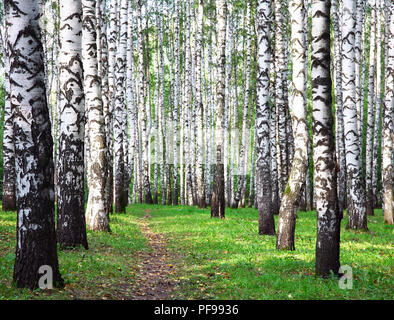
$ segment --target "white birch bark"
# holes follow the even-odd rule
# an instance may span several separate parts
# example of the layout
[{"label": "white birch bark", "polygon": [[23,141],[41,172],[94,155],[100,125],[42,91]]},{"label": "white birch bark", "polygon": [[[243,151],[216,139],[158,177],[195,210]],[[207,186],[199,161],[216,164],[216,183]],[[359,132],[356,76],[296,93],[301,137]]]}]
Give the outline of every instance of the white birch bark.
[{"label": "white birch bark", "polygon": [[270,135],[271,119],[270,110],[271,112],[270,97],[270,74],[271,52],[270,40],[272,40],[270,33],[273,15],[272,12],[272,6],[269,0],[259,0],[257,10],[257,30],[258,52],[257,102],[256,107],[256,143],[257,151],[256,174],[256,192],[259,214],[259,234],[275,235],[275,226],[272,208],[271,179]]},{"label": "white birch bark", "polygon": [[388,33],[387,38],[387,49],[386,53],[387,61],[385,72],[386,78],[384,107],[385,109],[383,123],[383,141],[382,164],[383,186],[384,194],[383,198],[384,204],[384,221],[388,224],[393,224],[394,210],[393,169],[392,163],[393,145],[393,125],[394,103],[394,3],[390,2],[386,8],[388,13],[387,30]]},{"label": "white birch bark", "polygon": [[365,205],[365,187],[362,181],[362,169],[360,164],[361,148],[357,123],[357,114],[355,96],[355,57],[354,48],[355,36],[354,31],[356,26],[355,23],[356,5],[355,0],[343,0],[343,10],[342,49],[343,61],[342,59],[343,99],[344,131],[345,139],[346,160],[347,174],[347,187],[349,191],[348,212],[348,228],[355,229],[367,229],[367,225]]},{"label": "white birch bark", "polygon": [[292,0],[290,3],[291,27],[292,57],[293,68],[292,69],[292,83],[293,89],[292,102],[293,124],[295,140],[295,152],[292,166],[288,182],[282,198],[279,215],[277,245],[277,249],[295,250],[294,235],[295,237],[295,224],[297,207],[296,205],[301,189],[306,177],[308,166],[308,161],[309,135],[307,123],[306,96],[306,77],[305,68],[306,50],[303,24],[304,20],[305,9],[303,0]]},{"label": "white birch bark", "polygon": [[89,135],[91,156],[88,160],[88,169],[91,180],[90,181],[88,201],[86,211],[86,217],[87,227],[91,230],[109,231],[108,205],[105,198],[106,176],[106,152],[105,125],[101,95],[101,84],[100,80],[97,76],[98,70],[96,43],[97,43],[95,26],[95,0],[82,0],[83,21],[82,30],[82,57],[84,72],[85,109],[88,114],[89,124]]},{"label": "white birch bark", "polygon": [[[335,157],[333,135],[333,121],[331,100],[330,49],[330,0],[312,0],[312,86],[313,108],[313,134],[314,184],[316,191],[317,227],[316,254],[315,268],[317,276],[328,277],[332,272],[337,275],[340,265],[339,257],[340,241],[340,223],[342,216],[338,209],[337,199]],[[344,28],[345,39],[349,37],[348,33],[351,29]],[[345,24],[349,22],[350,17],[344,17]],[[347,53],[348,46],[344,45],[343,50]],[[347,66],[346,60],[343,65]],[[345,106],[347,102],[344,98]],[[345,11],[349,9],[345,7]]]}]

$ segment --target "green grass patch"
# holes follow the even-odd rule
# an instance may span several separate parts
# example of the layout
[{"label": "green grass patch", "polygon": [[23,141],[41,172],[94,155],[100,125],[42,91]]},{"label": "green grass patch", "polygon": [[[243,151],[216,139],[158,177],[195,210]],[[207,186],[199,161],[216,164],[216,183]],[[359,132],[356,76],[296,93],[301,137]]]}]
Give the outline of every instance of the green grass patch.
[{"label": "green grass patch", "polygon": [[179,298],[190,299],[393,299],[393,273],[394,269],[393,252],[393,226],[384,224],[381,210],[376,210],[376,215],[368,218],[369,233],[345,230],[346,220],[342,220],[341,245],[341,264],[351,266],[353,273],[353,289],[339,289],[338,278],[326,279],[316,278],[314,274],[316,231],[316,212],[300,212],[297,219],[296,230],[296,250],[292,252],[277,251],[275,247],[276,237],[258,235],[258,212],[254,209],[226,209],[226,220],[210,219],[210,208],[203,210],[191,207],[134,206],[134,211],[142,215],[147,208],[152,216],[151,225],[155,231],[166,234],[171,250],[176,254],[173,263],[178,265],[177,281],[180,279]]},{"label": "green grass patch", "polygon": [[376,210],[376,215],[368,218],[369,232],[345,231],[346,219],[342,220],[341,245],[341,264],[351,266],[353,270],[353,289],[340,289],[336,278],[326,279],[316,278],[314,274],[316,231],[316,212],[299,212],[296,227],[296,251],[277,251],[275,247],[276,237],[258,235],[258,212],[254,209],[226,209],[226,220],[210,219],[210,210],[183,206],[135,205],[127,207],[127,215],[111,215],[112,234],[88,231],[89,250],[59,251],[60,270],[66,284],[65,289],[45,291],[38,290],[32,291],[15,288],[12,282],[15,245],[16,214],[11,212],[0,212],[0,299],[118,299],[129,298],[138,268],[137,253],[141,250],[150,250],[136,222],[149,213],[149,224],[154,231],[165,235],[170,254],[168,262],[174,265],[176,272],[172,275],[178,286],[175,291],[174,299],[393,299],[393,273],[394,269],[393,250],[394,227],[384,224],[381,210]]},{"label": "green grass patch", "polygon": [[138,269],[136,257],[137,251],[145,249],[147,242],[139,230],[136,217],[130,214],[126,215],[111,215],[111,233],[97,232],[88,231],[89,251],[82,248],[76,250],[58,251],[60,271],[65,282],[65,289],[42,290],[38,289],[33,291],[16,288],[12,282],[13,267],[15,256],[16,234],[16,212],[0,212],[0,300],[7,299],[122,299],[130,295],[134,279]]}]

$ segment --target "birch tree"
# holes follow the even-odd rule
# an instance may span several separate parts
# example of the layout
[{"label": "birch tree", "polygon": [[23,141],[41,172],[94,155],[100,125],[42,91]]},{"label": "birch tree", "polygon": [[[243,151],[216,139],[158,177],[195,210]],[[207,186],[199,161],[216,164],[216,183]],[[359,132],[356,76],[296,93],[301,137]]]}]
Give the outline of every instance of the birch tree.
[{"label": "birch tree", "polygon": [[53,280],[53,286],[59,287],[64,285],[59,271],[56,241],[54,207],[54,182],[53,143],[46,96],[43,54],[43,48],[40,35],[39,19],[40,17],[39,2],[35,0],[12,1],[7,0],[3,2],[7,13],[8,28],[7,45],[9,57],[9,66],[11,111],[14,116],[14,130],[17,214],[16,249],[13,279],[17,287],[24,287],[32,289],[38,288],[38,283],[41,276],[39,272],[41,265],[47,265],[52,268]]},{"label": "birch tree", "polygon": [[294,241],[296,213],[297,208],[296,203],[300,193],[302,186],[305,181],[308,168],[308,159],[309,135],[307,123],[306,96],[305,65],[306,53],[304,30],[303,24],[304,22],[305,9],[303,0],[292,0],[290,4],[291,28],[292,56],[292,61],[293,65],[292,72],[292,80],[293,92],[292,99],[293,123],[295,142],[295,153],[289,179],[285,191],[283,195],[279,213],[278,233],[277,242],[277,249],[283,249],[294,250],[295,246]]},{"label": "birch tree", "polygon": [[342,58],[341,54],[342,50],[341,39],[340,17],[339,15],[338,0],[334,0],[332,3],[332,11],[334,34],[334,70],[335,100],[336,122],[336,136],[337,160],[339,165],[338,180],[338,203],[340,211],[343,211],[345,207],[346,193],[346,162],[345,153],[344,132],[343,109],[342,75]]},{"label": "birch tree", "polygon": [[214,168],[214,182],[211,206],[211,217],[215,217],[224,218],[225,216],[224,174],[223,153],[223,122],[225,102],[225,82],[226,56],[225,52],[226,44],[226,30],[227,8],[226,0],[217,0],[216,4],[217,20],[217,54],[218,68],[216,92],[217,99],[216,116],[216,162]]},{"label": "birch tree", "polygon": [[85,108],[88,115],[89,139],[91,156],[88,160],[88,174],[91,178],[90,182],[88,200],[86,211],[86,220],[89,230],[110,231],[109,225],[108,206],[105,195],[106,183],[107,179],[106,174],[107,171],[105,125],[101,95],[101,82],[98,77],[97,42],[95,6],[96,2],[93,0],[82,0],[83,23],[82,24],[82,56],[84,75]]},{"label": "birch tree", "polygon": [[145,76],[143,58],[144,55],[143,44],[142,17],[141,19],[142,4],[142,0],[137,0],[137,11],[138,33],[138,49],[139,63],[140,85],[140,89],[139,93],[140,99],[139,108],[139,112],[141,115],[141,124],[140,122],[141,130],[142,164],[142,180],[145,196],[145,202],[149,204],[153,203],[152,199],[150,182],[149,169],[148,156],[149,150],[148,146],[147,123],[147,114],[145,97],[146,97],[144,92],[145,88]]},{"label": "birch tree", "polygon": [[354,50],[355,36],[355,0],[344,0],[342,3],[343,7],[342,24],[342,76],[344,128],[347,175],[347,188],[349,189],[348,210],[348,228],[353,229],[367,229],[367,225],[365,203],[365,187],[362,180],[362,169],[360,160],[361,154],[361,148],[357,123],[357,114],[355,96],[355,54]]},{"label": "birch tree", "polygon": [[371,15],[370,44],[369,66],[368,89],[368,95],[367,118],[366,143],[366,212],[369,216],[373,214],[373,193],[372,182],[373,158],[374,141],[373,141],[375,109],[376,108],[375,93],[376,58],[376,0],[370,0]]},{"label": "birch tree", "polygon": [[339,257],[340,239],[340,227],[341,215],[338,209],[336,182],[336,173],[333,134],[333,123],[331,89],[330,58],[330,0],[312,0],[312,87],[313,109],[313,158],[315,167],[314,172],[314,183],[316,190],[317,228],[316,255],[315,267],[317,276],[329,277],[331,271],[337,275],[340,265]]},{"label": "birch tree", "polygon": [[74,247],[83,245],[87,250],[88,246],[86,232],[85,213],[84,180],[84,100],[82,58],[82,10],[81,1],[73,0],[66,3],[62,2],[60,6],[59,51],[59,87],[60,91],[59,100],[59,151],[58,174],[58,186],[57,235],[61,248]]},{"label": "birch tree", "polygon": [[197,109],[197,116],[196,120],[197,126],[197,146],[196,150],[197,154],[196,172],[197,178],[197,186],[198,206],[201,208],[206,208],[204,179],[203,162],[203,104],[201,90],[202,89],[201,82],[201,60],[202,45],[203,27],[204,9],[204,5],[203,0],[198,0],[198,18],[197,23],[196,46],[195,58],[196,62],[196,95],[195,97]]},{"label": "birch tree", "polygon": [[387,9],[389,13],[388,16],[389,19],[388,24],[388,48],[386,55],[388,56],[386,68],[386,75],[385,96],[384,107],[385,109],[383,123],[383,146],[382,169],[384,192],[383,200],[384,202],[384,221],[388,224],[393,224],[394,211],[393,186],[393,168],[392,164],[393,144],[393,122],[394,100],[394,3],[390,2]]},{"label": "birch tree", "polygon": [[272,22],[271,4],[269,0],[259,0],[257,10],[257,30],[258,52],[258,66],[257,89],[256,122],[257,153],[256,176],[256,192],[259,214],[259,234],[275,235],[275,225],[273,216],[272,205],[271,180],[270,135],[270,114],[269,87],[270,83],[269,78],[271,54],[270,53],[270,25]]},{"label": "birch tree", "polygon": [[114,183],[114,190],[115,212],[125,212],[127,203],[127,194],[125,188],[125,183],[127,180],[125,158],[126,151],[124,147],[124,141],[127,140],[127,136],[125,135],[126,119],[124,112],[126,108],[125,90],[126,86],[126,70],[127,48],[127,24],[128,2],[127,0],[120,0],[119,43],[117,50],[116,62],[115,79],[116,84],[115,95],[114,124],[114,152],[115,156],[114,167],[115,172]]},{"label": "birch tree", "polygon": [[14,140],[13,119],[13,115],[10,98],[10,68],[8,46],[8,34],[9,6],[5,6],[4,11],[4,25],[3,44],[5,75],[5,83],[4,87],[5,93],[4,118],[3,145],[3,177],[2,210],[5,211],[11,211],[16,210],[15,178],[16,180],[15,171],[15,153]]}]

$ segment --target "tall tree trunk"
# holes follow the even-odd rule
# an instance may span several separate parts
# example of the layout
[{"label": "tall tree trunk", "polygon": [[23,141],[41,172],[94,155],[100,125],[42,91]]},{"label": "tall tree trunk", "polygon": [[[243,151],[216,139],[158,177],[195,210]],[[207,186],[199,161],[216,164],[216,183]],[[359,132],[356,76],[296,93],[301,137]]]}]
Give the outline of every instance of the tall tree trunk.
[{"label": "tall tree trunk", "polygon": [[394,3],[390,1],[389,7],[385,9],[389,12],[388,16],[389,20],[387,24],[388,28],[388,47],[386,53],[387,60],[386,69],[385,101],[384,107],[385,107],[383,126],[383,148],[382,167],[384,198],[383,196],[384,204],[384,221],[388,224],[393,224],[394,211],[393,168],[392,164],[393,144],[393,125],[394,103]]},{"label": "tall tree trunk", "polygon": [[165,105],[164,102],[164,89],[165,79],[164,66],[163,39],[163,34],[162,19],[160,16],[158,23],[158,29],[159,47],[160,81],[160,90],[159,94],[160,96],[159,111],[158,109],[159,117],[160,144],[160,164],[161,186],[162,205],[166,205],[166,177],[165,172],[166,166],[163,146],[166,135]]},{"label": "tall tree trunk", "polygon": [[173,205],[178,205],[178,198],[179,194],[178,183],[178,127],[179,109],[180,75],[180,38],[179,27],[180,23],[179,12],[179,0],[174,0],[175,12],[176,15],[174,20],[175,26],[175,39],[174,50],[175,48],[174,56],[175,66],[174,97],[173,120],[174,121],[173,142],[173,181],[173,192],[172,201]]},{"label": "tall tree trunk", "polygon": [[218,68],[216,93],[217,95],[216,122],[216,160],[214,172],[214,184],[211,205],[211,217],[217,217],[224,218],[225,216],[224,174],[223,155],[224,152],[223,147],[223,121],[225,102],[225,80],[226,58],[225,50],[226,44],[226,30],[227,8],[226,0],[217,0],[216,4],[217,16],[217,33],[218,37],[217,54]]},{"label": "tall tree trunk", "polygon": [[107,136],[108,161],[107,188],[109,192],[108,199],[110,201],[108,204],[110,213],[113,213],[114,194],[113,149],[113,119],[115,100],[115,95],[116,91],[115,80],[116,56],[118,32],[117,19],[117,5],[116,0],[110,0],[109,7],[108,50],[108,77],[109,95],[108,110],[105,114],[105,120]]},{"label": "tall tree trunk", "polygon": [[197,128],[197,146],[196,150],[197,156],[196,168],[197,182],[197,190],[198,204],[199,208],[206,208],[204,180],[203,161],[203,108],[201,79],[201,60],[202,45],[203,27],[204,9],[204,5],[203,0],[198,0],[198,6],[197,30],[196,37],[196,50],[195,54],[196,66],[196,94],[195,98],[197,111],[197,116],[196,120]]},{"label": "tall tree trunk", "polygon": [[365,187],[362,180],[362,169],[360,161],[361,153],[361,149],[360,140],[358,135],[357,114],[355,99],[355,59],[354,46],[355,36],[354,32],[355,28],[355,0],[343,0],[343,10],[342,49],[343,61],[342,59],[343,99],[343,105],[345,145],[346,155],[347,179],[347,186],[349,190],[348,213],[348,228],[353,229],[367,229],[367,224],[365,208]]},{"label": "tall tree trunk", "polygon": [[[360,144],[362,147],[363,143],[362,137],[363,135],[362,127],[363,119],[363,109],[364,107],[362,97],[361,79],[362,59],[362,53],[361,44],[363,24],[364,0],[356,0],[356,18],[355,41],[355,95],[357,115],[357,124],[359,132]],[[342,199],[339,197],[340,207],[341,205]],[[341,139],[340,143],[343,143],[343,137]],[[359,158],[362,164],[362,157]],[[341,191],[339,191],[339,195],[341,196]],[[340,161],[342,159],[337,159]],[[338,186],[341,188],[343,186]],[[341,172],[338,174],[341,175]],[[340,39],[340,37],[337,38]],[[338,178],[341,179],[341,177]]]},{"label": "tall tree trunk", "polygon": [[108,76],[109,70],[109,56],[107,32],[107,11],[106,0],[99,0],[98,16],[99,38],[100,57],[101,61],[99,61],[99,73],[101,78],[103,109],[104,117],[107,148],[107,170],[106,175],[107,179],[106,184],[106,202],[108,206],[108,214],[112,213],[112,165],[110,140],[111,133],[109,116],[110,104],[110,97]]},{"label": "tall tree trunk", "polygon": [[82,245],[88,250],[86,230],[85,213],[84,182],[84,108],[82,52],[82,10],[81,1],[73,0],[66,4],[63,2],[60,6],[60,25],[59,32],[60,42],[59,67],[60,95],[59,106],[60,110],[59,121],[59,139],[58,188],[57,233],[59,243],[61,248],[75,247]]},{"label": "tall tree trunk", "polygon": [[4,56],[5,78],[5,83],[4,87],[5,93],[4,118],[3,145],[3,182],[2,205],[2,211],[12,211],[16,210],[16,193],[15,186],[16,182],[15,163],[14,131],[13,128],[13,115],[10,97],[10,68],[8,42],[8,33],[9,7],[4,7],[4,24],[3,47]]},{"label": "tall tree trunk", "polygon": [[336,137],[337,159],[339,165],[338,180],[338,203],[341,213],[345,209],[346,191],[346,160],[345,155],[344,132],[342,89],[342,68],[341,31],[339,23],[339,15],[338,0],[334,0],[332,3],[332,10],[334,33],[334,57],[335,77],[334,81],[335,87],[335,91],[336,131]]},{"label": "tall tree trunk", "polygon": [[15,261],[13,278],[17,287],[24,287],[32,289],[39,288],[40,266],[47,265],[52,268],[53,284],[56,288],[64,285],[59,271],[55,228],[54,205],[54,187],[53,141],[51,135],[51,129],[47,104],[44,72],[43,47],[41,42],[39,22],[39,1],[31,0],[16,1],[6,0],[4,3],[7,14],[8,28],[7,45],[9,57],[9,66],[11,111],[14,115],[15,166],[16,174],[16,199],[18,212]]},{"label": "tall tree trunk", "polygon": [[110,231],[108,215],[108,205],[105,197],[107,164],[106,157],[105,120],[104,122],[103,106],[101,98],[101,81],[97,76],[98,70],[97,51],[96,46],[97,42],[95,29],[96,25],[95,6],[96,2],[93,0],[82,0],[83,21],[82,28],[82,52],[84,75],[85,108],[88,115],[88,120],[90,147],[91,156],[88,160],[88,171],[91,179],[89,189],[88,201],[86,211],[86,219],[87,225],[90,230]]},{"label": "tall tree trunk", "polygon": [[150,106],[149,100],[147,104],[146,104],[144,91],[145,76],[144,72],[143,53],[143,37],[141,16],[142,4],[142,0],[137,0],[137,10],[138,32],[138,48],[139,62],[140,84],[140,100],[139,111],[141,114],[141,132],[142,154],[143,185],[145,196],[145,202],[149,204],[153,203],[152,199],[150,181],[149,170],[148,155],[149,151],[148,146],[147,123],[147,114],[146,105]]},{"label": "tall tree trunk", "polygon": [[116,85],[115,94],[114,125],[114,149],[115,159],[114,163],[115,177],[114,181],[115,192],[114,196],[115,206],[115,212],[120,213],[125,213],[127,202],[127,194],[125,191],[126,170],[124,158],[126,151],[124,148],[124,141],[128,138],[124,134],[125,121],[124,110],[126,107],[125,93],[126,71],[127,45],[127,13],[128,9],[127,4],[127,0],[120,0],[120,15],[119,44],[117,47],[115,78]]},{"label": "tall tree trunk", "polygon": [[370,46],[369,67],[368,90],[367,120],[366,143],[366,213],[369,215],[373,215],[373,197],[372,180],[373,158],[373,147],[374,143],[373,138],[374,124],[375,106],[375,82],[376,60],[376,0],[370,0],[371,14]]},{"label": "tall tree trunk", "polygon": [[305,9],[303,0],[292,0],[290,3],[291,27],[292,57],[293,66],[292,73],[293,92],[292,101],[293,123],[295,142],[295,152],[290,176],[283,196],[279,213],[278,234],[276,245],[277,249],[295,250],[294,240],[297,206],[297,201],[308,170],[308,159],[309,135],[307,123],[306,96],[305,65],[306,53],[304,30],[303,28]]},{"label": "tall tree trunk", "polygon": [[278,191],[279,201],[281,201],[283,192],[287,182],[287,155],[286,151],[287,145],[286,122],[286,107],[284,87],[285,73],[286,66],[285,64],[286,56],[285,58],[284,29],[285,25],[283,21],[284,20],[283,13],[284,10],[282,0],[274,0],[275,8],[275,18],[276,28],[275,33],[276,37],[275,42],[275,50],[276,54],[275,69],[276,76],[275,87],[275,101],[277,112],[276,116],[277,118],[277,145],[278,173]]},{"label": "tall tree trunk", "polygon": [[259,234],[263,235],[275,235],[275,225],[272,208],[271,178],[270,135],[270,90],[270,64],[271,60],[270,45],[270,36],[272,13],[270,0],[259,0],[257,10],[257,30],[258,52],[258,66],[257,89],[256,120],[256,140],[257,152],[256,175],[256,192],[259,214]]},{"label": "tall tree trunk", "polygon": [[315,168],[314,183],[316,189],[317,223],[316,262],[315,261],[316,273],[319,276],[328,277],[331,272],[338,274],[340,263],[339,259],[340,253],[340,222],[342,217],[338,208],[336,184],[336,172],[333,133],[330,63],[330,0],[312,0],[312,63],[313,117],[313,156]]},{"label": "tall tree trunk", "polygon": [[375,98],[375,114],[374,133],[373,142],[374,140],[373,151],[372,180],[373,208],[378,207],[378,169],[380,154],[378,154],[378,149],[381,145],[380,136],[382,115],[381,117],[381,104],[382,106],[381,91],[382,82],[381,75],[381,59],[382,61],[381,50],[382,45],[381,36],[382,31],[381,29],[382,19],[381,0],[377,0],[376,5],[376,12],[377,16],[376,19],[376,75]]}]

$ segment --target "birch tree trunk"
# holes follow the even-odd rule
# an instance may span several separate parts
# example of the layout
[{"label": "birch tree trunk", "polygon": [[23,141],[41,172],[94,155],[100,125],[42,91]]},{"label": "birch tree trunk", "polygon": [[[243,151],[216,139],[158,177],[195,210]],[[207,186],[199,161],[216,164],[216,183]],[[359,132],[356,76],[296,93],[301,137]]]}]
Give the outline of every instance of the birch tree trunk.
[{"label": "birch tree trunk", "polygon": [[148,155],[149,151],[148,145],[147,130],[146,106],[145,102],[144,85],[145,79],[143,57],[143,37],[141,16],[142,4],[142,0],[137,0],[137,10],[138,32],[139,35],[138,40],[139,69],[140,77],[140,100],[139,111],[141,114],[141,134],[142,154],[143,186],[145,194],[145,202],[149,204],[153,203],[152,199],[150,182],[149,171]]},{"label": "birch tree trunk", "polygon": [[179,0],[174,0],[175,11],[175,15],[176,13],[174,24],[175,22],[175,53],[174,51],[175,59],[175,73],[174,98],[173,119],[174,123],[173,142],[173,180],[173,190],[172,201],[173,205],[178,205],[178,198],[179,194],[178,183],[178,127],[179,109],[180,75],[180,40],[179,27],[180,23],[179,12]]},{"label": "birch tree trunk", "polygon": [[263,235],[275,235],[275,225],[272,208],[271,177],[270,136],[270,91],[270,64],[271,60],[270,45],[270,33],[272,20],[272,16],[271,4],[269,0],[259,0],[257,10],[257,30],[258,52],[258,66],[257,89],[256,120],[256,140],[257,152],[256,175],[256,192],[259,214],[259,234]]},{"label": "birch tree trunk", "polygon": [[108,77],[109,97],[108,110],[105,114],[105,121],[108,134],[107,136],[108,160],[107,188],[109,192],[108,199],[109,197],[109,212],[113,213],[114,193],[114,188],[113,147],[113,119],[115,99],[115,78],[116,54],[118,33],[117,20],[117,0],[110,0],[109,7],[108,50]]},{"label": "birch tree trunk", "polygon": [[382,164],[383,186],[384,194],[383,198],[384,202],[384,221],[388,224],[393,224],[394,211],[393,180],[393,168],[392,164],[393,144],[393,136],[394,138],[393,125],[394,99],[394,3],[390,2],[389,7],[385,9],[389,12],[388,16],[389,20],[387,24],[388,28],[388,49],[386,52],[387,59],[386,72],[385,99],[384,107],[385,107],[383,126],[383,149]]},{"label": "birch tree trunk", "polygon": [[[378,208],[378,169],[380,154],[378,154],[378,149],[381,145],[380,137],[381,123],[382,118],[381,113],[381,107],[382,103],[381,90],[382,83],[381,74],[381,63],[382,59],[381,52],[382,43],[381,38],[382,31],[381,29],[382,19],[381,0],[377,0],[376,3],[376,66],[376,75],[375,98],[375,112],[374,133],[373,142],[374,140],[373,151],[372,180],[372,188],[373,208]],[[372,214],[374,212],[372,209]]]},{"label": "birch tree trunk", "polygon": [[116,84],[115,95],[114,124],[114,152],[115,156],[114,167],[115,172],[114,183],[115,191],[114,195],[115,207],[115,212],[120,213],[125,213],[127,204],[127,194],[124,187],[127,180],[125,163],[124,159],[126,152],[124,148],[124,142],[127,138],[124,133],[126,125],[125,120],[124,110],[126,107],[125,93],[126,75],[127,43],[127,15],[128,13],[127,0],[120,0],[120,15],[119,44],[117,48],[115,79]]},{"label": "birch tree trunk", "polygon": [[357,123],[357,114],[355,96],[355,57],[354,48],[355,36],[354,32],[355,28],[355,0],[343,0],[343,9],[342,50],[343,60],[342,58],[343,100],[344,129],[346,157],[347,177],[347,186],[349,190],[348,211],[348,228],[353,229],[367,229],[367,225],[365,205],[365,187],[362,180],[362,169],[360,161],[361,153],[361,148]]},{"label": "birch tree trunk", "polygon": [[63,286],[63,280],[59,272],[56,241],[54,207],[54,183],[53,142],[51,134],[51,128],[47,104],[44,72],[43,47],[41,42],[39,22],[40,14],[38,1],[31,0],[15,1],[8,0],[4,2],[7,14],[8,28],[7,44],[9,59],[9,66],[11,111],[14,116],[14,132],[16,183],[17,221],[16,250],[13,279],[17,287],[35,289],[39,287],[40,267],[46,264],[52,268],[53,280],[53,286],[58,287]]},{"label": "birch tree trunk", "polygon": [[82,53],[82,10],[81,1],[73,0],[66,3],[62,2],[60,6],[59,50],[59,70],[60,94],[59,107],[60,111],[59,120],[59,147],[58,180],[57,236],[61,248],[77,247],[81,245],[88,249],[86,232],[85,211],[84,182],[84,100],[83,84]]},{"label": "birch tree trunk", "polygon": [[[357,115],[357,123],[359,132],[360,142],[361,147],[363,143],[362,138],[363,133],[362,129],[363,117],[362,119],[363,113],[362,109],[364,108],[361,90],[362,92],[361,84],[362,54],[361,43],[363,23],[364,0],[356,0],[356,19],[355,42],[355,95]],[[342,143],[343,139],[341,139],[340,143]],[[343,199],[339,199],[340,203]],[[363,157],[360,157],[361,162]],[[341,188],[343,186],[338,186]],[[339,192],[340,196],[342,194]],[[338,160],[341,161],[341,159]]]},{"label": "birch tree trunk", "polygon": [[96,2],[93,0],[82,0],[83,23],[82,26],[82,55],[84,74],[85,108],[88,114],[90,147],[91,156],[88,160],[88,171],[91,178],[89,189],[88,201],[86,211],[86,220],[89,230],[110,231],[109,225],[108,208],[105,195],[106,185],[106,175],[107,169],[106,152],[105,125],[101,95],[101,82],[97,75],[98,71],[98,67],[96,43],[97,43],[95,25],[95,6]]},{"label": "birch tree trunk", "polygon": [[225,80],[226,58],[225,50],[226,46],[226,30],[227,8],[226,0],[216,0],[217,24],[217,38],[218,36],[217,53],[218,68],[216,93],[217,97],[216,120],[216,161],[214,171],[214,184],[211,205],[211,217],[225,218],[224,172],[223,157],[223,121],[225,102]]},{"label": "birch tree trunk", "polygon": [[202,45],[203,27],[204,9],[204,5],[203,0],[198,0],[198,10],[197,25],[195,57],[196,63],[196,93],[195,97],[197,110],[197,116],[196,120],[197,130],[197,146],[196,150],[197,156],[196,168],[197,184],[197,190],[198,204],[199,208],[206,208],[204,179],[203,162],[203,137],[204,139],[203,130],[203,108],[201,78],[201,60]]},{"label": "birch tree trunk", "polygon": [[313,132],[313,145],[314,143],[313,155],[315,168],[314,183],[316,189],[317,223],[316,262],[315,261],[316,273],[319,276],[328,277],[331,271],[337,275],[340,265],[339,257],[340,253],[340,227],[341,215],[338,208],[336,184],[336,173],[333,134],[333,126],[331,88],[330,61],[330,0],[312,0],[312,64]]},{"label": "birch tree trunk", "polygon": [[367,120],[366,143],[366,212],[369,216],[373,214],[373,197],[372,180],[373,158],[373,147],[374,143],[373,138],[374,125],[375,107],[376,107],[375,100],[375,82],[376,60],[376,0],[371,0],[370,3],[371,11],[371,15],[370,46],[369,67],[368,90]]},{"label": "birch tree trunk", "polygon": [[158,22],[158,26],[159,30],[158,31],[159,44],[160,78],[160,93],[159,91],[160,98],[159,111],[158,109],[159,114],[159,118],[160,144],[160,151],[161,157],[160,155],[161,163],[160,167],[161,181],[161,187],[162,205],[166,205],[166,178],[165,171],[166,167],[163,143],[164,145],[164,139],[166,135],[165,116],[164,91],[165,74],[164,69],[164,63],[163,40],[163,34],[162,19],[161,16]]},{"label": "birch tree trunk", "polygon": [[242,136],[241,141],[239,161],[237,169],[238,170],[237,175],[238,176],[237,183],[237,190],[234,203],[233,204],[233,208],[235,208],[243,206],[244,195],[246,190],[247,181],[246,172],[248,157],[247,148],[248,150],[248,141],[247,143],[249,132],[248,124],[249,104],[250,90],[251,68],[251,55],[252,51],[251,46],[251,35],[249,30],[251,26],[250,19],[250,2],[251,1],[247,0],[247,7],[245,27],[246,27],[246,46],[245,69],[245,76],[243,109],[242,126]]},{"label": "birch tree trunk", "polygon": [[295,151],[291,173],[285,191],[283,195],[279,214],[278,233],[276,245],[277,249],[295,250],[294,240],[297,206],[297,202],[302,186],[305,181],[308,168],[308,159],[309,135],[307,123],[306,96],[306,79],[305,67],[306,51],[304,31],[303,27],[305,10],[303,0],[292,0],[290,3],[291,27],[292,57],[293,66],[292,73],[292,84],[294,91],[292,98],[293,124],[295,140]]},{"label": "birch tree trunk", "polygon": [[345,155],[344,132],[343,112],[342,72],[341,40],[342,36],[339,21],[339,15],[338,0],[334,0],[332,3],[332,10],[334,33],[334,71],[335,77],[334,82],[335,86],[335,90],[336,130],[336,137],[337,159],[339,164],[338,181],[338,204],[341,212],[345,209],[346,191],[346,160]]},{"label": "birch tree trunk", "polygon": [[4,87],[5,93],[4,118],[3,147],[3,182],[2,205],[2,211],[12,211],[16,210],[16,197],[15,182],[16,184],[15,161],[14,132],[13,127],[13,115],[10,97],[10,67],[8,45],[8,37],[9,11],[10,9],[8,4],[4,9],[4,21],[3,48],[4,56],[5,78],[5,83]]},{"label": "birch tree trunk", "polygon": [[284,33],[283,35],[285,25],[283,22],[284,19],[283,14],[283,5],[282,0],[274,0],[275,10],[276,35],[275,44],[275,50],[276,54],[275,69],[276,76],[275,87],[275,101],[277,113],[276,115],[277,119],[277,148],[278,170],[278,191],[279,201],[281,201],[283,192],[287,181],[287,155],[286,151],[287,147],[286,124],[286,114],[284,85],[285,67],[285,54]]}]

